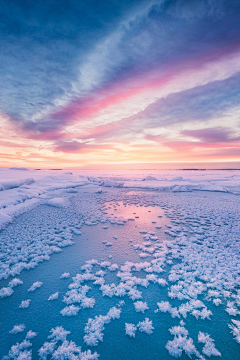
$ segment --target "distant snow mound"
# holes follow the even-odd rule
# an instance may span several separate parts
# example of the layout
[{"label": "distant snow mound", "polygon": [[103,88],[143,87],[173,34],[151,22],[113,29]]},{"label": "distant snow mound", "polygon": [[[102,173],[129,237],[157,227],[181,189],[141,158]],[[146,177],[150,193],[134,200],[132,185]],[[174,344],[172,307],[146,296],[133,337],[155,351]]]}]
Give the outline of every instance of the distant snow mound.
[{"label": "distant snow mound", "polygon": [[150,176],[145,177],[147,178],[142,179],[142,181],[155,181],[159,180],[155,177],[148,175]]},{"label": "distant snow mound", "polygon": [[17,170],[28,171],[28,169],[23,167],[11,167],[13,168],[9,168],[9,170]]},{"label": "distant snow mound", "polygon": [[65,207],[66,203],[66,199],[64,198],[54,198],[48,201],[48,205],[56,207]]},{"label": "distant snow mound", "polygon": [[34,179],[32,178],[28,178],[24,179],[21,179],[12,181],[8,181],[0,182],[0,191],[7,190],[19,187],[23,185],[29,185],[33,183],[34,181]]},{"label": "distant snow mound", "polygon": [[182,181],[183,179],[183,177],[181,176],[176,177],[172,178],[172,181]]},{"label": "distant snow mound", "polygon": [[226,188],[222,187],[222,186],[209,183],[205,184],[196,184],[192,185],[190,184],[182,185],[178,185],[174,186],[171,190],[173,192],[184,192],[199,191],[203,191],[222,192],[229,192]]},{"label": "distant snow mound", "polygon": [[104,180],[101,185],[101,186],[108,187],[116,187],[118,188],[123,187],[124,183],[125,182],[120,182],[114,181],[107,179],[108,180]]}]

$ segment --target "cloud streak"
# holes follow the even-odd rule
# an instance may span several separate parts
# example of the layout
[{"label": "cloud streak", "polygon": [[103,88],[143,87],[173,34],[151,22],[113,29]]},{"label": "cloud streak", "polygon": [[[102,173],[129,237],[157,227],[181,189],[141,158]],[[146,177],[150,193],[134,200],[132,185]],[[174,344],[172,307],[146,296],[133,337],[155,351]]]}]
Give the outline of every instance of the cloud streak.
[{"label": "cloud streak", "polygon": [[211,1],[197,0],[191,3],[185,0],[163,1],[115,1],[114,10],[111,1],[96,9],[93,0],[86,3],[70,0],[67,9],[64,2],[52,2],[45,6],[30,3],[25,7],[19,3],[13,3],[14,12],[11,19],[11,10],[6,2],[1,10],[4,20],[1,28],[3,51],[1,55],[2,95],[0,106],[2,115],[1,120],[0,152],[4,163],[12,163],[11,158],[22,164],[46,164],[46,160],[66,163],[68,158],[71,164],[77,164],[84,154],[84,162],[94,163],[105,162],[139,161],[142,156],[146,162],[159,160],[170,161],[177,158],[183,160],[198,158],[226,159],[231,151],[237,156],[240,132],[239,114],[240,110],[240,51],[239,22],[240,6],[237,1]]}]

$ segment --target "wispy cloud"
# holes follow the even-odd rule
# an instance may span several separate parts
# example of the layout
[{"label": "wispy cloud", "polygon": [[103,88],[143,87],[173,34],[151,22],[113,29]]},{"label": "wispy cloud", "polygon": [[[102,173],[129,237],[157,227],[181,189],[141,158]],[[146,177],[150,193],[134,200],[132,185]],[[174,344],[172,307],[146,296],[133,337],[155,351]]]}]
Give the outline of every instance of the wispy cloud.
[{"label": "wispy cloud", "polygon": [[54,5],[54,1],[43,6],[39,3],[15,4],[11,6],[7,3],[1,8],[3,21],[0,31],[3,51],[1,55],[1,121],[0,152],[22,161],[37,158],[45,162],[48,157],[57,161],[71,156],[71,161],[77,162],[78,154],[85,154],[85,160],[91,162],[105,161],[109,152],[113,161],[135,160],[143,155],[146,161],[153,161],[160,152],[161,157],[170,161],[179,151],[178,158],[199,156],[196,145],[204,157],[222,156],[218,150],[222,145],[228,155],[230,143],[233,151],[238,144],[240,131],[239,114],[240,100],[240,25],[239,21],[240,7],[238,1],[197,0],[192,2],[185,0],[163,1],[120,1],[97,4],[91,0],[84,4],[70,0],[68,6],[62,0]]}]

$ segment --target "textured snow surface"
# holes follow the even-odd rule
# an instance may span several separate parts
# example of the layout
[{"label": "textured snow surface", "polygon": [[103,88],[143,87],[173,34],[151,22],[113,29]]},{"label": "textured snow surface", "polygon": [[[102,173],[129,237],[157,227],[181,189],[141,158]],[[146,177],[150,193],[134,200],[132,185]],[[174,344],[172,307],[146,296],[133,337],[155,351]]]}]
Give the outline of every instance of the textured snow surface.
[{"label": "textured snow surface", "polygon": [[[4,306],[3,319],[11,318],[10,322],[5,321],[2,345],[4,359],[98,359],[119,359],[121,347],[123,353],[122,358],[141,359],[146,358],[145,348],[152,345],[151,359],[158,358],[160,353],[164,359],[187,357],[194,359],[206,359],[212,356],[238,360],[240,336],[240,171],[189,171],[109,173],[49,171],[15,170],[0,169],[1,176],[0,189],[0,300]],[[45,333],[33,316],[31,326],[27,320],[29,312],[37,312],[40,302],[42,315],[47,329]],[[41,272],[33,273],[42,261],[51,269],[46,277],[41,277]],[[69,256],[70,247],[78,249],[65,268],[65,257]],[[54,269],[50,266],[54,253],[62,259]],[[133,342],[138,347],[143,346],[141,354],[130,353]],[[97,347],[98,353],[92,351],[92,347]],[[119,346],[118,351],[110,350]],[[11,316],[17,314],[13,322]]]}]

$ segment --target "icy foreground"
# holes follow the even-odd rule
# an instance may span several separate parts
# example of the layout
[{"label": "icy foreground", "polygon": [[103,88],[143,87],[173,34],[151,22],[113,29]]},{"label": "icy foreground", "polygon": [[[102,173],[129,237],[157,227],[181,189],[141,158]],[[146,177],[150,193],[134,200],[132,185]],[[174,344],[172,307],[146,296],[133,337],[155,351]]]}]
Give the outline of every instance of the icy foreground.
[{"label": "icy foreground", "polygon": [[[11,170],[2,169],[0,180],[0,243],[1,250],[0,267],[0,300],[5,306],[2,314],[8,324],[6,312],[16,300],[17,320],[6,326],[5,337],[12,347],[1,346],[5,359],[95,359],[99,357],[103,359],[118,359],[120,355],[104,348],[105,341],[111,347],[121,346],[114,343],[115,337],[120,339],[125,352],[122,358],[145,359],[147,354],[130,354],[134,342],[138,343],[153,341],[152,359],[161,356],[168,359],[184,356],[195,359],[206,359],[212,356],[236,360],[240,352],[240,222],[240,171],[203,171],[135,172],[115,173],[86,172]],[[62,268],[57,278],[53,270],[47,276],[60,285],[46,291],[48,284],[42,279],[31,276],[33,269],[46,260],[51,260],[51,254],[65,252],[70,245],[83,252],[84,260],[76,254],[77,268],[72,266],[69,258],[69,268]],[[35,309],[37,299],[49,306],[55,314],[43,334],[32,317],[31,327],[28,322],[28,314]],[[213,326],[222,316],[223,331],[232,345],[233,351],[223,347]],[[24,270],[30,270],[27,274],[29,280],[25,287]],[[89,227],[88,233],[94,238],[87,238],[84,234]],[[21,214],[26,214],[25,221],[21,221]]]}]

